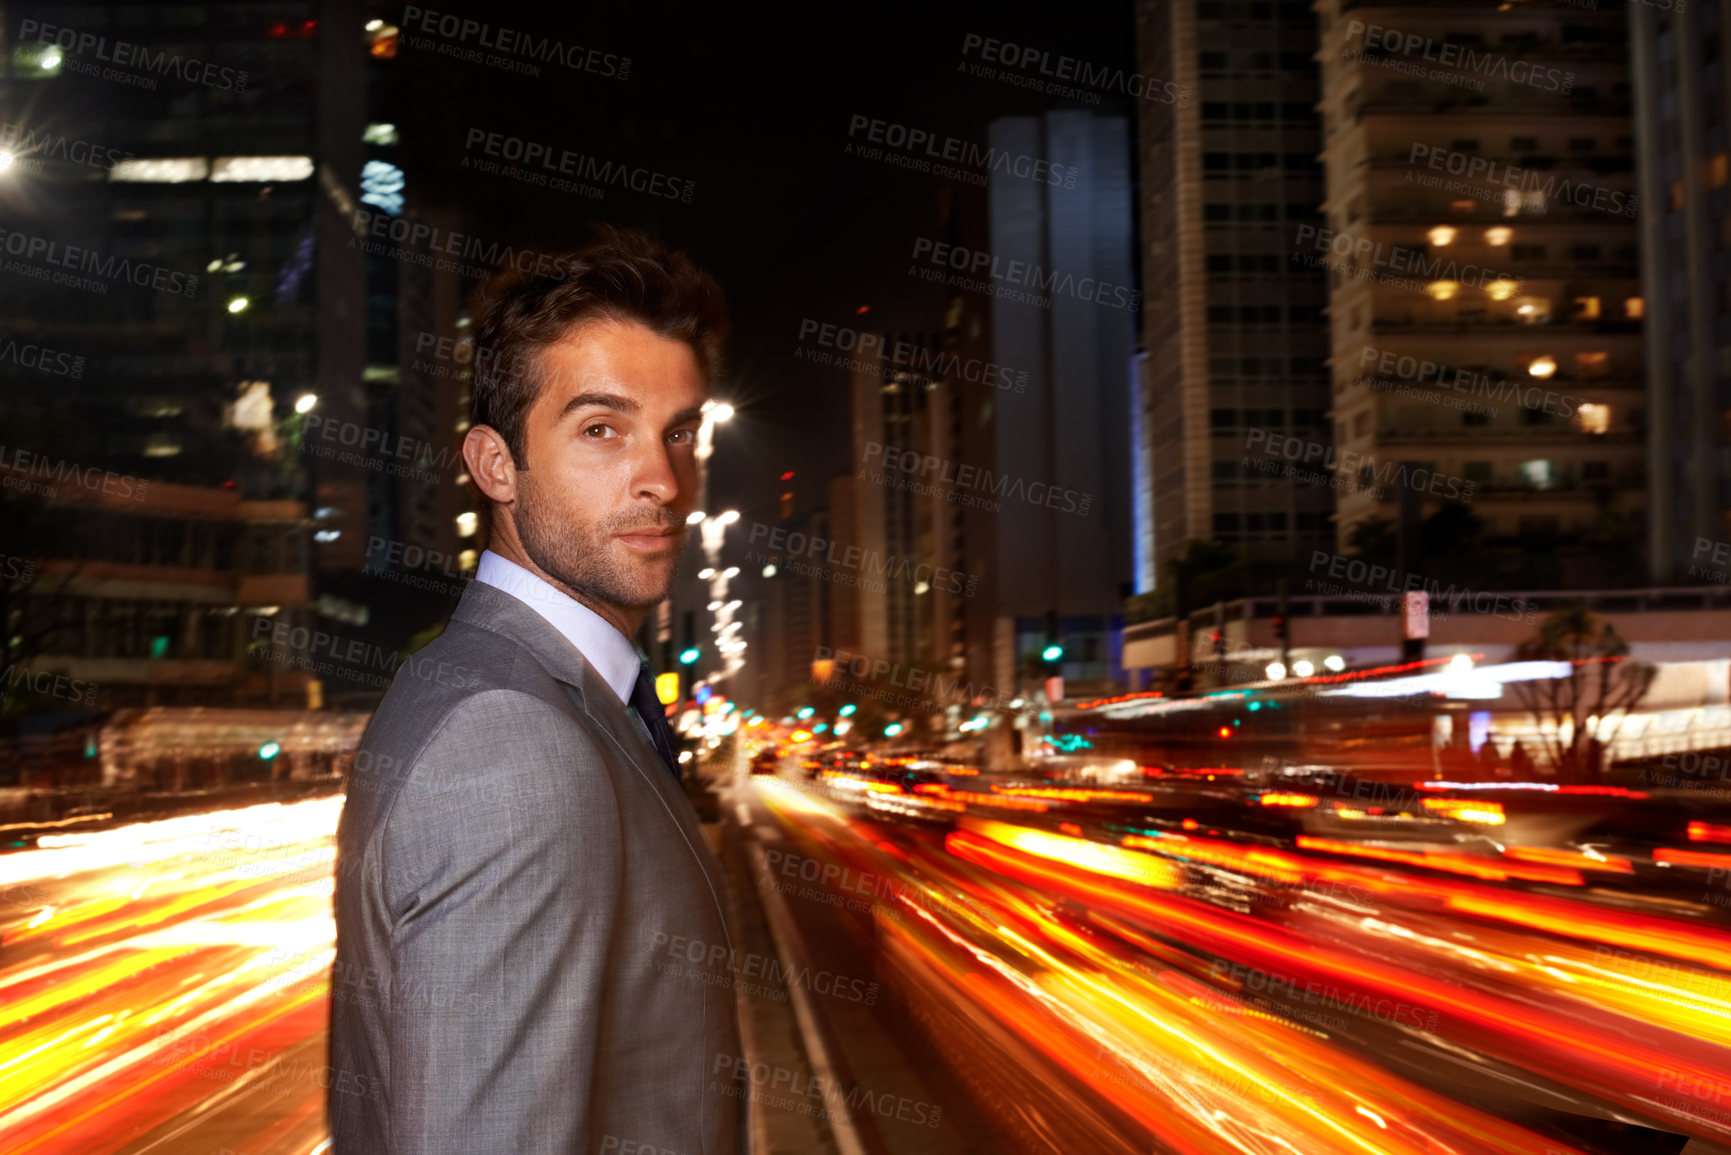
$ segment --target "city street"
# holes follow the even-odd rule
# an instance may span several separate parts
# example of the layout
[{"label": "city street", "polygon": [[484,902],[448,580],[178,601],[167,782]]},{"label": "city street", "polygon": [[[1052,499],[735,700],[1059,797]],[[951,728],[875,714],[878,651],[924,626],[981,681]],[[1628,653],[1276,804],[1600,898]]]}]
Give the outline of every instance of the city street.
[{"label": "city street", "polygon": [[20,0],[0,29],[0,1155],[1731,1155],[1731,84],[1731,0],[902,2],[788,14],[773,6],[255,0],[89,4]]},{"label": "city street", "polygon": [[1319,1150],[1633,1151],[1650,1149],[1614,1117],[1721,1141],[1731,1133],[1716,1100],[1726,1089],[1729,937],[1722,928],[1677,921],[1667,903],[1606,905],[1515,894],[1487,886],[1190,836],[1155,854],[1129,853],[1021,825],[1025,794],[1000,811],[975,793],[959,830],[917,829],[788,778],[755,780],[738,791],[772,855],[768,876],[795,908],[853,909],[876,939],[880,961],[922,1008],[931,1042],[995,1109],[991,1116],[1109,1150],[1144,1150],[1151,1135],[1169,1151]]},{"label": "city street", "polygon": [[[1513,884],[1267,846],[1220,829],[1113,844],[1087,834],[1127,818],[1145,791],[1011,785],[980,775],[947,776],[945,789],[906,794],[840,776],[748,775],[742,760],[715,767],[723,820],[717,833],[745,914],[747,947],[727,962],[743,1009],[759,1003],[747,1041],[754,1126],[765,1154],[821,1143],[842,1151],[927,1155],[985,1149],[1144,1151],[1631,1152],[1666,1150],[1658,1131],[1695,1136],[1690,1152],[1720,1151],[1731,1136],[1731,936],[1720,919],[1677,919],[1677,903],[1515,880]],[[324,1145],[325,1094],[371,1091],[325,1065],[332,847],[339,797],[57,836],[4,859],[5,1018],[0,1067],[11,1105],[0,1117],[5,1150],[313,1155]]]},{"label": "city street", "polygon": [[331,914],[333,838],[340,796],[284,806],[268,806],[174,819],[85,835],[47,836],[41,848],[0,858],[6,905],[0,927],[0,995],[4,1008],[0,1055],[0,1147],[9,1152],[233,1152],[237,1155],[311,1155],[325,1144],[325,1095],[333,1079],[325,1055],[329,973],[335,937]]}]

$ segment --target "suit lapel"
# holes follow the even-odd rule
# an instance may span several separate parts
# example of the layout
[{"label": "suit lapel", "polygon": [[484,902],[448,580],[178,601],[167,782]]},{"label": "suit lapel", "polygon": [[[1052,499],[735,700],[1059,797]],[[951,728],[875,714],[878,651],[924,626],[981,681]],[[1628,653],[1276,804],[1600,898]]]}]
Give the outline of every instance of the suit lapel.
[{"label": "suit lapel", "polygon": [[[530,606],[514,596],[485,583],[471,579],[451,618],[504,635],[528,650],[555,679],[576,692],[576,701],[588,717],[610,738],[631,769],[649,783],[690,840],[689,823],[680,819],[682,813],[689,817],[692,809],[679,784],[673,780],[648,734],[570,640]],[[708,874],[709,863],[692,847]]]},{"label": "suit lapel", "polygon": [[452,616],[455,620],[485,628],[512,639],[529,651],[555,679],[577,691],[578,701],[585,713],[613,739],[634,764],[648,758],[658,768],[662,761],[645,733],[575,645],[529,605],[510,594],[482,582],[471,580]]}]

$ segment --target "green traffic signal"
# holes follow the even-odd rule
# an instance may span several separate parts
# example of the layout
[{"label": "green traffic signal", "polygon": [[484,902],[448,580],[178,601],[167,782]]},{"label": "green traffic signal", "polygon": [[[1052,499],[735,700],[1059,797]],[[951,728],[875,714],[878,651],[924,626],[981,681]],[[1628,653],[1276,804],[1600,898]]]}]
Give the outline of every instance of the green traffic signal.
[{"label": "green traffic signal", "polygon": [[1042,659],[1048,662],[1055,662],[1062,658],[1063,654],[1063,649],[1061,645],[1054,643],[1045,647],[1041,655]]},{"label": "green traffic signal", "polygon": [[683,651],[679,656],[679,660],[681,664],[690,665],[695,663],[700,656],[700,650],[696,647],[690,647]]}]

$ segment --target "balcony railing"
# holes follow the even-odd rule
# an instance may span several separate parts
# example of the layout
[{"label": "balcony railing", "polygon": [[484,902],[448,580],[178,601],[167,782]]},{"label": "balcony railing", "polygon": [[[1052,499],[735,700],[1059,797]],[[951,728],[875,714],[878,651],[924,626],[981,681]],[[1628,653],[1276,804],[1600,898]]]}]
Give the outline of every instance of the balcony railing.
[{"label": "balcony railing", "polygon": [[1376,318],[1373,323],[1373,330],[1380,335],[1406,331],[1431,334],[1448,333],[1506,336],[1531,336],[1536,329],[1560,333],[1639,336],[1642,328],[1641,321],[1574,321],[1555,319],[1529,323],[1513,318],[1489,318],[1466,321],[1450,318],[1416,318],[1409,315],[1396,318]]},{"label": "balcony railing", "polygon": [[1631,115],[1633,107],[1629,99],[1596,98],[1585,100],[1559,98],[1550,100],[1518,99],[1508,94],[1473,93],[1468,95],[1438,98],[1419,95],[1400,100],[1379,97],[1365,100],[1347,111],[1349,118],[1372,116],[1398,116],[1404,118],[1428,115],[1458,115],[1465,110],[1473,115],[1512,120],[1525,120],[1536,114],[1551,116],[1577,115],[1621,120]]},{"label": "balcony railing", "polygon": [[1390,428],[1378,431],[1377,438],[1380,443],[1418,442],[1444,440],[1470,440],[1476,442],[1507,443],[1562,443],[1577,442],[1584,446],[1626,446],[1639,448],[1645,444],[1645,432],[1622,431],[1593,434],[1582,432],[1565,423],[1556,425],[1537,425],[1514,427],[1477,426],[1421,427]]},{"label": "balcony railing", "polygon": [[[1549,176],[1572,179],[1579,175],[1601,178],[1622,173],[1634,174],[1636,161],[1632,154],[1609,156],[1565,156],[1533,155],[1517,157],[1493,156],[1474,153],[1470,159],[1497,166],[1498,173],[1513,169],[1545,173]],[[1405,173],[1419,164],[1411,159],[1409,154],[1361,159],[1354,167],[1355,171],[1366,169]],[[1468,179],[1468,174],[1429,169],[1427,164],[1426,171],[1458,179]]]}]

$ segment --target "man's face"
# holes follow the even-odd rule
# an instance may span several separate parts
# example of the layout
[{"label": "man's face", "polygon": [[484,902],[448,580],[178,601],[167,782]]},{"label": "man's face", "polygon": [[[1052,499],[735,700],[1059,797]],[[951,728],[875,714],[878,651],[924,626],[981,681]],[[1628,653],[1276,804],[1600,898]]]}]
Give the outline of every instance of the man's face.
[{"label": "man's face", "polygon": [[667,597],[686,534],[686,520],[697,502],[698,469],[695,449],[707,387],[691,347],[633,322],[595,321],[582,323],[542,353],[543,385],[526,418],[525,461],[519,463],[514,521],[524,551],[542,571],[589,600],[636,609],[652,606]]}]

